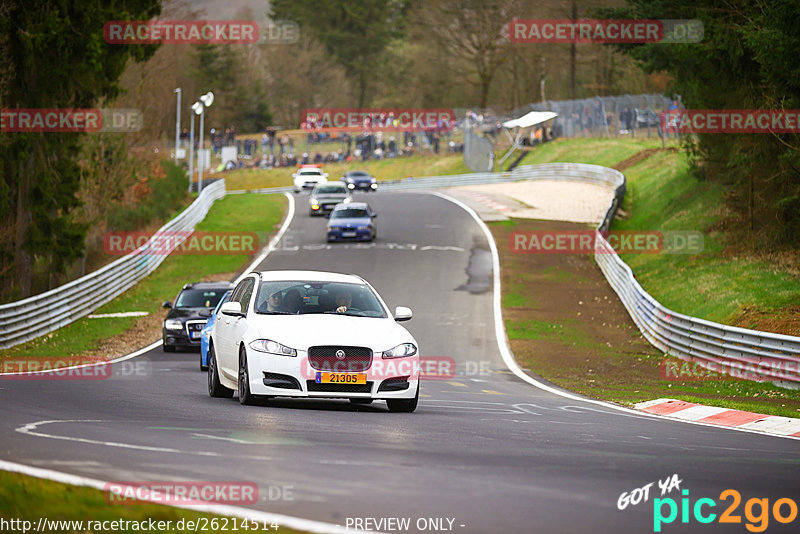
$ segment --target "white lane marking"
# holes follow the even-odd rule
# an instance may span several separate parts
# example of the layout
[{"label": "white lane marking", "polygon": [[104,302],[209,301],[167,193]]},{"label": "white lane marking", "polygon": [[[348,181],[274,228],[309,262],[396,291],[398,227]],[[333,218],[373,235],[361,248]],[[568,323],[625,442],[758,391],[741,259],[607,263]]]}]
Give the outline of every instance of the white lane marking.
[{"label": "white lane marking", "polygon": [[[607,402],[583,397],[555,388],[541,382],[526,374],[515,361],[510,349],[506,335],[502,317],[500,268],[499,255],[496,243],[489,228],[476,212],[466,204],[456,199],[438,191],[426,192],[420,191],[419,194],[428,194],[436,196],[453,203],[460,207],[470,215],[483,232],[489,244],[492,256],[493,274],[493,307],[496,339],[503,361],[512,373],[529,384],[558,396],[586,403],[602,406],[627,417],[648,417],[663,420],[667,418],[646,412],[642,412]],[[752,430],[740,427],[726,427],[698,421],[691,421],[679,419],[670,419],[684,423],[761,435],[765,435],[787,439],[800,440],[800,437],[771,434],[756,430]]]},{"label": "white lane marking", "polygon": [[104,318],[114,318],[133,317],[137,317],[146,316],[150,314],[148,312],[140,311],[136,311],[132,312],[123,312],[100,314],[91,314],[86,317],[91,319]]},{"label": "white lane marking", "polygon": [[204,456],[223,456],[220,454],[207,451],[186,451],[170,448],[136,445],[118,442],[103,441],[77,437],[55,435],[37,431],[41,426],[58,423],[100,423],[105,421],[99,420],[46,420],[24,425],[15,429],[17,432],[33,436],[54,439],[113,447],[158,452],[185,454],[194,454]]},{"label": "white lane marking", "polygon": [[256,444],[256,442],[249,441],[233,438],[228,437],[216,436],[208,434],[196,433],[191,433],[190,435],[206,439],[217,440],[223,441],[240,444]]},{"label": "white lane marking", "polygon": [[295,201],[293,196],[288,193],[284,193],[284,195],[288,200],[288,211],[281,227],[278,232],[273,238],[265,249],[243,272],[232,284],[236,285],[245,277],[256,268],[259,264],[263,262],[270,253],[277,249],[277,244],[286,232],[294,217],[295,213]]},{"label": "white lane marking", "polygon": [[472,411],[480,411],[492,413],[522,414],[523,412],[510,409],[487,407],[479,407],[457,406],[444,406],[425,403],[423,407],[430,408],[434,408],[455,410]]},{"label": "white lane marking", "polygon": [[87,438],[49,434],[38,430],[41,426],[58,423],[100,423],[109,421],[97,420],[47,420],[27,424],[17,428],[14,430],[20,433],[37,437],[76,442],[110,447],[157,452],[214,457],[237,458],[245,458],[263,460],[275,460],[271,457],[261,456],[235,455],[234,456],[208,451],[183,450],[170,448],[131,444],[118,442],[95,440]]},{"label": "white lane marking", "polygon": [[[155,504],[231,517],[236,517],[270,524],[274,522],[281,526],[296,530],[322,534],[352,534],[352,530],[334,524],[275,513],[265,512],[229,505],[213,504],[215,503],[185,505],[175,504],[165,505],[159,501],[161,496],[148,499]],[[48,469],[38,468],[8,461],[0,460],[0,470],[17,473],[70,485],[94,488],[101,491],[105,491],[111,482],[65,473]],[[135,488],[130,487],[130,492],[135,492]]]}]

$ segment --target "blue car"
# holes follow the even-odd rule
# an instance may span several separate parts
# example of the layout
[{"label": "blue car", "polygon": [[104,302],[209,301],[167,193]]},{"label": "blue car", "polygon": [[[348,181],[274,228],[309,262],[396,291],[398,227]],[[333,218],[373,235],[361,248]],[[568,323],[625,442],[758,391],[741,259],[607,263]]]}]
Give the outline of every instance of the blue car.
[{"label": "blue car", "polygon": [[230,289],[229,291],[225,292],[210,316],[202,330],[200,345],[201,350],[200,367],[201,371],[206,371],[208,364],[208,356],[209,340],[212,328],[216,319],[218,313],[222,305],[230,300],[232,292]]},{"label": "blue car", "polygon": [[366,202],[351,202],[347,204],[337,204],[331,213],[327,228],[327,242],[343,240],[372,241],[376,238],[376,225],[374,220],[377,216]]}]

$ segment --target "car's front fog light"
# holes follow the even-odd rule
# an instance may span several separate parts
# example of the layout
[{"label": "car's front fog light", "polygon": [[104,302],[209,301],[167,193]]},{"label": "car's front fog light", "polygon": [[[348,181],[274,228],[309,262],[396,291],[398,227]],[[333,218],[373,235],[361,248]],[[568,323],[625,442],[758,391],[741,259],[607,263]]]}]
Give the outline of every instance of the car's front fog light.
[{"label": "car's front fog light", "polygon": [[417,347],[412,343],[404,343],[382,353],[382,358],[396,358],[401,357],[412,356],[417,353]]},{"label": "car's front fog light", "polygon": [[293,357],[297,356],[297,351],[294,349],[283,345],[275,341],[266,339],[259,339],[251,342],[249,346],[256,351],[279,355]]}]

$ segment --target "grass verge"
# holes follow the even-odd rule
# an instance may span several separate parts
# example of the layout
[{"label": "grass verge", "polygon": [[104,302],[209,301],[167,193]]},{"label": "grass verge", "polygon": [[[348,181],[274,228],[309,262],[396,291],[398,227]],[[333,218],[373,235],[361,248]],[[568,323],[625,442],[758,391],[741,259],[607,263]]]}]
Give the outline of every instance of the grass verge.
[{"label": "grass verge", "polygon": [[[250,532],[257,531],[290,534],[299,532],[277,525],[277,530],[270,525],[259,524],[257,529],[250,521],[247,528],[241,528],[244,520],[237,518],[228,518],[167,506],[151,504],[119,505],[109,503],[103,492],[95,489],[68,485],[19,474],[0,471],[0,518],[7,520],[29,521],[28,530],[35,530],[41,518],[49,519],[50,525],[43,525],[41,532],[127,532],[138,533],[150,531],[155,532],[196,532],[195,526],[208,526],[203,532]],[[115,529],[111,523],[101,524],[110,521],[129,521],[143,524],[143,528],[136,528],[130,524],[119,523]],[[81,521],[82,525],[55,525],[54,521]],[[16,523],[19,529],[10,524],[5,530],[23,531],[24,523]],[[150,520],[163,523],[155,529],[147,528]],[[102,523],[89,529],[88,521]]]},{"label": "grass verge", "polygon": [[[588,396],[629,406],[642,401],[666,397],[765,414],[800,417],[800,391],[787,390],[768,383],[758,383],[726,377],[686,378],[691,372],[682,369],[683,361],[667,358],[644,339],[590,255],[572,254],[518,254],[505,245],[512,231],[524,232],[585,229],[583,225],[559,222],[513,219],[490,225],[500,253],[503,315],[510,345],[516,359],[522,367],[563,388]],[[666,362],[679,366],[677,372],[669,373]]]},{"label": "grass verge", "polygon": [[[147,318],[123,317],[92,319],[84,317],[54,332],[3,351],[0,360],[39,357],[75,357],[84,356],[96,359],[107,359],[122,355],[160,337],[161,322],[165,313],[159,306],[164,300],[172,300],[185,283],[202,280],[230,280],[236,272],[252,261],[252,257],[244,254],[230,255],[173,255],[164,260],[158,269],[127,291],[94,312],[98,314],[138,311],[149,312]],[[197,225],[196,230],[208,232],[221,231],[255,232],[259,235],[260,247],[268,242],[269,235],[277,230],[286,209],[286,198],[282,195],[248,195],[229,195],[214,203],[204,221]]]}]

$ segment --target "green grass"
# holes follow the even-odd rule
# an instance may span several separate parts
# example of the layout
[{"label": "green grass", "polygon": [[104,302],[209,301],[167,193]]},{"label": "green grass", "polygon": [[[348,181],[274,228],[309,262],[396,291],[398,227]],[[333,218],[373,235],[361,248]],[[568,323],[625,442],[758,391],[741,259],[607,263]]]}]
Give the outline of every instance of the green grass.
[{"label": "green grass", "polygon": [[614,222],[611,230],[676,231],[700,231],[704,237],[704,250],[698,254],[624,254],[621,258],[631,266],[645,290],[667,307],[682,313],[722,323],[733,322],[745,307],[768,311],[800,303],[800,277],[782,271],[775,266],[751,257],[732,257],[724,252],[733,238],[713,228],[724,215],[724,191],[721,186],[698,181],[690,175],[686,159],[681,153],[661,152],[626,170],[628,188],[627,199],[623,207],[631,216],[628,220]]},{"label": "green grass", "polygon": [[[364,170],[370,173],[380,181],[405,179],[410,176],[414,177],[459,174],[473,172],[464,164],[462,154],[451,154],[440,156],[425,154],[379,160],[371,160],[364,162],[354,160],[349,163],[331,163],[322,165],[323,170],[329,174],[328,179],[335,181],[348,170]],[[263,170],[257,169],[237,169],[220,175],[225,177],[228,190],[249,190],[276,187],[292,186],[292,174],[297,169],[290,167]]]},{"label": "green grass", "polygon": [[[166,258],[156,271],[127,291],[93,313],[99,314],[120,312],[143,311],[153,314],[162,314],[161,303],[166,300],[172,301],[184,283],[201,280],[212,275],[223,273],[233,273],[253,259],[247,255],[173,255]],[[283,217],[286,201],[282,195],[251,195],[229,195],[215,202],[204,221],[197,225],[196,231],[228,231],[257,232],[260,239],[259,248],[266,244],[266,237],[276,229]],[[0,359],[10,357],[61,356],[74,355],[102,347],[103,341],[132,327],[137,318],[109,318],[91,319],[84,317],[65,327],[39,338],[4,351],[0,355]]]},{"label": "green grass", "polygon": [[[40,518],[56,521],[84,521],[83,529],[50,527],[42,532],[88,532],[86,521],[149,521],[164,521],[163,526],[171,527],[159,532],[195,532],[195,528],[187,528],[188,520],[209,528],[203,532],[253,532],[252,525],[250,529],[241,529],[242,519],[228,518],[166,506],[150,504],[120,505],[107,502],[104,492],[94,489],[68,485],[0,470],[0,517],[7,520],[16,519],[32,522],[28,531],[36,529]],[[276,525],[278,529],[272,529],[270,524],[265,531],[262,522],[257,530],[279,534],[290,534],[299,532]],[[147,528],[111,529],[109,522],[107,532],[146,532]],[[180,521],[184,528],[177,528]],[[93,529],[96,533],[102,530]]]},{"label": "green grass", "polygon": [[536,147],[522,160],[521,165],[561,162],[576,162],[600,165],[611,167],[629,158],[644,149],[661,148],[661,142],[659,138],[638,140],[627,138],[608,139],[586,138],[563,139],[563,137]]},{"label": "green grass", "polygon": [[[799,391],[785,389],[767,382],[757,382],[726,377],[707,378],[688,380],[667,380],[661,377],[646,379],[638,376],[636,380],[616,381],[612,384],[602,384],[596,383],[595,387],[587,387],[579,382],[560,384],[571,390],[598,398],[631,406],[637,403],[658,398],[673,398],[689,402],[751,412],[785,417],[800,418],[800,395]],[[650,360],[654,366],[665,360],[676,362],[678,366],[683,365],[681,360],[657,354],[640,356],[645,360]],[[619,365],[623,367],[627,363],[620,358]]]}]

